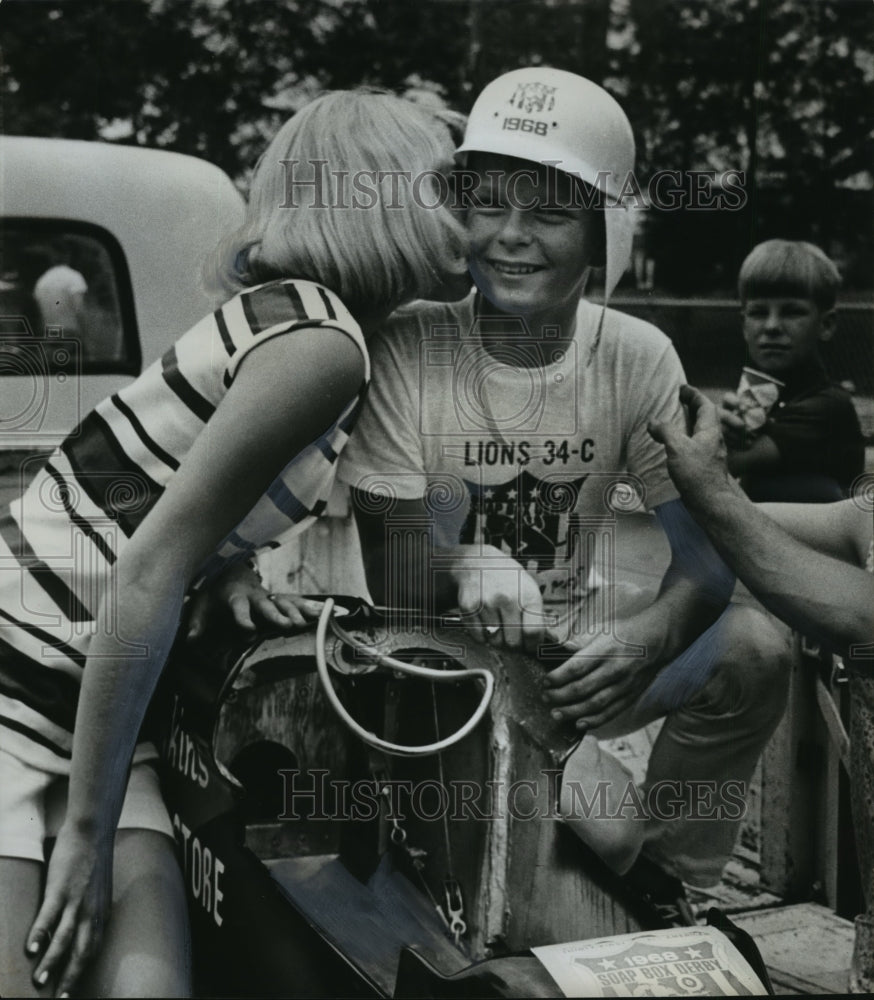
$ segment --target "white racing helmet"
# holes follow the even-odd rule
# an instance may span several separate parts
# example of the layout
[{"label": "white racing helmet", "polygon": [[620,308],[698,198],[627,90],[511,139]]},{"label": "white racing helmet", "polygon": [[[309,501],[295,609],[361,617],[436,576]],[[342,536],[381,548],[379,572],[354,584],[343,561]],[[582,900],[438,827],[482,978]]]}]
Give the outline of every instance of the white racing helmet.
[{"label": "white racing helmet", "polygon": [[635,148],[630,122],[618,102],[599,85],[576,74],[548,67],[529,67],[508,72],[488,84],[477,99],[469,115],[466,133],[457,153],[484,152],[510,156],[550,166],[576,177],[604,194],[605,246],[605,304],[629,264],[634,226],[633,212],[620,201],[622,188],[634,168]]}]

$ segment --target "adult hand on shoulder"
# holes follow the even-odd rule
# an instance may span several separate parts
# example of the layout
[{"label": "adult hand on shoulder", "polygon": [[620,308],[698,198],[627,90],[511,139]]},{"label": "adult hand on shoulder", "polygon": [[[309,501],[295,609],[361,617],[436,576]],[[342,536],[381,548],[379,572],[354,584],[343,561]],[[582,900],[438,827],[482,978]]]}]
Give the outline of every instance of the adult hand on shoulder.
[{"label": "adult hand on shoulder", "polygon": [[198,639],[205,633],[209,620],[216,615],[225,617],[229,614],[238,627],[254,632],[259,626],[298,627],[318,617],[322,609],[322,603],[291,594],[268,593],[256,571],[245,562],[226,569],[210,586],[196,593],[191,600],[187,639]]},{"label": "adult hand on shoulder", "polygon": [[48,868],[42,904],[28,936],[28,954],[39,959],[33,973],[33,981],[40,987],[51,981],[56,980],[55,996],[69,996],[84,969],[100,948],[111,903],[112,885],[113,838],[95,836],[65,824],[60,831]]},{"label": "adult hand on shoulder", "polygon": [[512,557],[492,546],[458,546],[452,575],[457,587],[458,606],[474,637],[491,645],[535,651],[543,639],[548,622],[544,614],[542,597],[537,583]]},{"label": "adult hand on shoulder", "polygon": [[652,437],[665,446],[669,473],[684,499],[688,500],[722,487],[735,488],[725,465],[726,451],[716,407],[698,390],[690,386],[680,388],[680,400],[688,410],[690,430],[687,434],[674,425],[666,423],[650,423],[648,429]]}]

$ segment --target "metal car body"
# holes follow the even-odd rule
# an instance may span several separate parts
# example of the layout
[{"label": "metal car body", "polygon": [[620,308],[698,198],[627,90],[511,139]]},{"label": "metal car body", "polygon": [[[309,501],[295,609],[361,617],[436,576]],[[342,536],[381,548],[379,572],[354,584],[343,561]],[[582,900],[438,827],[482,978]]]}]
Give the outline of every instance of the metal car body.
[{"label": "metal car body", "polygon": [[[555,816],[555,794],[562,761],[579,738],[552,719],[539,694],[543,663],[521,652],[497,651],[471,641],[458,622],[415,620],[346,596],[336,599],[348,612],[321,637],[313,625],[258,637],[220,621],[196,644],[180,643],[172,657],[158,719],[165,768],[165,796],[182,850],[201,990],[232,996],[528,997],[560,995],[560,990],[531,947],[598,938],[622,943],[620,935],[656,933],[665,926],[660,916],[580,842]],[[495,682],[488,710],[473,729],[447,749],[415,756],[387,754],[372,745],[383,738],[405,747],[429,746],[460,729],[478,705],[484,672]],[[716,911],[709,921],[731,939],[764,985],[768,977],[753,945]],[[450,683],[434,683],[399,672],[398,665],[426,665],[452,674]],[[324,684],[325,670],[343,707],[338,711]],[[348,725],[347,712],[369,736],[363,741]]]},{"label": "metal car body", "polygon": [[[556,822],[518,823],[507,813],[453,825],[453,846],[444,847],[440,822],[418,820],[403,790],[429,782],[450,783],[459,777],[485,788],[488,778],[539,778],[545,803],[550,795],[540,771],[554,769],[574,740],[561,732],[541,704],[533,677],[541,668],[525,657],[507,658],[465,640],[461,630],[421,629],[370,608],[364,601],[344,596],[344,630],[381,653],[445,668],[476,665],[495,672],[496,686],[489,715],[466,739],[442,755],[413,760],[390,757],[365,746],[336,716],[317,678],[314,627],[254,637],[231,626],[217,625],[201,643],[180,645],[171,660],[158,727],[165,766],[165,796],[182,849],[195,944],[205,987],[235,995],[469,995],[553,995],[556,986],[527,951],[526,945],[586,933],[641,929],[654,915],[635,911],[634,901],[609,898],[617,882],[597,864],[583,872],[573,837]],[[437,726],[452,732],[479,699],[471,682],[448,684],[432,703],[431,686],[381,670],[335,634],[324,647],[343,701],[368,729],[415,744],[429,743]],[[533,920],[521,919],[522,900],[513,890],[529,860],[532,834],[552,858],[548,870],[538,869],[539,899],[530,900]],[[539,907],[562,880],[579,890],[582,880],[596,887],[570,917],[566,907]],[[464,934],[451,933],[452,903],[445,897],[445,873],[458,874]],[[378,788],[387,782],[401,797],[383,801]]]},{"label": "metal car body", "polygon": [[[133,379],[215,304],[201,284],[201,266],[218,242],[242,221],[244,202],[228,176],[220,168],[194,157],[166,151],[76,140],[0,136],[0,422],[0,450],[30,451],[51,449],[98,402]],[[33,296],[35,285],[51,266],[84,273],[84,282],[93,293],[89,311],[101,323],[82,323],[43,322]],[[100,325],[103,345],[96,344]]]}]

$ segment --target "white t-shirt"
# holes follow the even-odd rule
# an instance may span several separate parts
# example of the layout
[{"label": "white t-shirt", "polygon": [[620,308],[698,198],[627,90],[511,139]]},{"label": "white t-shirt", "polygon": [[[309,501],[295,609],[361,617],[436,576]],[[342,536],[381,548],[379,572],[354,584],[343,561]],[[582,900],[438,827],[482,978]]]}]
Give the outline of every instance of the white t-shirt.
[{"label": "white t-shirt", "polygon": [[481,299],[473,295],[459,303],[418,304],[399,311],[370,344],[374,378],[355,432],[341,458],[337,477],[368,493],[407,499],[424,498],[433,521],[436,544],[490,544],[510,553],[537,579],[546,602],[560,604],[579,599],[605,571],[597,565],[605,543],[620,510],[657,506],[678,496],[667,471],[663,448],[647,432],[648,421],[683,420],[677,392],[686,379],[670,340],[650,324],[609,309],[604,314],[600,341],[595,345],[603,307],[583,300],[578,307],[576,337],[566,352],[547,335],[534,348],[504,332],[490,352],[484,345],[499,337]]}]

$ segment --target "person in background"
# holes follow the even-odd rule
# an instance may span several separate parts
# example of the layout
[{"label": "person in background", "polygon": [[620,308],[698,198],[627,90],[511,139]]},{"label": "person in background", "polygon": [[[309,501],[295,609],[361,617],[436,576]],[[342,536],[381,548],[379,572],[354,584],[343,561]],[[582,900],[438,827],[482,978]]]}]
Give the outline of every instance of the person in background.
[{"label": "person in background", "polygon": [[728,469],[736,476],[751,499],[814,502],[836,500],[846,496],[853,480],[863,471],[864,445],[858,417],[848,392],[829,381],[820,353],[820,345],[834,336],[836,320],[835,303],[841,279],[834,264],[818,247],[806,242],[771,239],[756,246],[741,265],[738,282],[743,318],[743,331],[752,371],[745,368],[740,391],[725,395],[719,415],[727,448]]},{"label": "person in background", "polygon": [[58,262],[49,267],[37,280],[33,288],[33,295],[39,307],[43,328],[56,327],[60,329],[64,337],[77,338],[84,334],[87,326],[85,319],[85,298],[88,288],[86,281],[82,273],[64,262]]},{"label": "person in background", "polygon": [[[153,767],[158,751],[138,733],[177,630],[187,590],[281,533],[299,532],[314,521],[326,505],[339,456],[354,426],[371,374],[365,334],[404,301],[424,296],[464,267],[467,235],[448,209],[435,207],[436,180],[452,161],[452,135],[440,113],[387,94],[348,91],[322,95],[282,126],[255,170],[244,224],[218,252],[212,268],[225,300],[132,383],[98,405],[53,453],[22,497],[0,512],[0,973],[2,995],[182,996],[191,990],[186,902],[170,824]],[[370,211],[351,211],[340,176],[387,177],[371,189]],[[301,624],[319,610],[312,602],[287,596],[277,600],[276,616]],[[419,199],[389,186],[398,175],[418,178]],[[69,552],[79,553],[74,574],[69,570]]]},{"label": "person in background", "polygon": [[720,424],[715,407],[697,390],[684,386],[679,396],[690,412],[692,430],[687,434],[674,424],[655,423],[650,426],[654,438],[665,445],[669,472],[693,517],[707,533],[726,562],[763,605],[793,627],[814,636],[842,655],[850,674],[851,795],[865,911],[856,918],[856,934],[850,981],[851,992],[870,994],[874,991],[874,738],[874,523],[871,500],[861,489],[852,498],[828,504],[790,503],[752,504],[727,472]]}]

